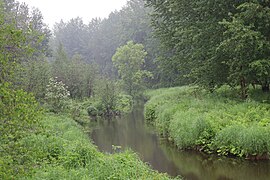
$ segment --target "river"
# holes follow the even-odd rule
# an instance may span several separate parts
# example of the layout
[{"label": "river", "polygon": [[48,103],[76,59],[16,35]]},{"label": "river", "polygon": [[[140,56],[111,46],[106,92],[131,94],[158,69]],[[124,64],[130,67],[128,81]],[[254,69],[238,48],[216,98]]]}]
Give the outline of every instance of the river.
[{"label": "river", "polygon": [[154,169],[172,176],[176,176],[179,175],[188,180],[266,180],[270,180],[270,161],[251,161],[232,158],[219,157],[215,155],[207,155],[192,151],[180,151],[165,140],[158,137],[154,130],[145,125],[142,107],[138,107],[131,113],[120,118],[119,117],[112,120],[99,120],[96,129],[93,130],[91,137],[100,150],[104,152],[110,153],[114,152],[112,146],[121,146],[121,149],[130,148],[138,154],[142,160],[148,163]]}]

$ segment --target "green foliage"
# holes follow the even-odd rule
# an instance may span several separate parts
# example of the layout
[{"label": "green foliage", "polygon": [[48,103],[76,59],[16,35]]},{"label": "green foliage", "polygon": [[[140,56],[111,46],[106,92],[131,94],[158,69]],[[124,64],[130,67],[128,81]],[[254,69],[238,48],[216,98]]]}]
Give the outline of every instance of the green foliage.
[{"label": "green foliage", "polygon": [[98,69],[101,75],[114,78],[115,76],[115,71],[111,59],[118,47],[122,46],[128,41],[132,40],[136,43],[143,43],[148,53],[145,66],[149,70],[154,70],[155,66],[153,61],[157,50],[155,48],[157,43],[153,37],[152,39],[152,28],[149,26],[150,22],[150,17],[148,14],[151,10],[151,8],[145,8],[145,0],[129,0],[121,10],[112,12],[110,14],[107,18],[102,19],[98,18],[93,18],[88,24],[84,24],[82,18],[73,18],[66,22],[62,21],[55,24],[54,33],[55,37],[52,40],[53,49],[56,50],[59,44],[62,44],[64,49],[65,49],[69,58],[77,54],[81,55],[85,62],[98,65]]},{"label": "green foliage", "polygon": [[22,32],[21,30],[16,29],[14,24],[11,23],[9,24],[5,22],[6,15],[5,13],[2,0],[0,3],[0,83],[6,82],[7,81],[13,78],[13,74],[16,66],[17,66],[18,59],[22,54],[21,50],[26,52],[30,49],[26,47],[21,45],[25,43],[25,37]]},{"label": "green foliage", "polygon": [[43,21],[43,17],[40,11],[36,8],[29,8],[28,4],[23,3],[13,0],[3,0],[4,4],[5,16],[5,21],[8,25],[14,23],[14,27],[21,32],[25,39],[24,43],[20,45],[27,47],[31,49],[31,56],[26,56],[23,48],[13,49],[17,52],[23,53],[24,55],[20,57],[22,61],[36,60],[40,57],[45,55],[50,55],[49,45],[49,41],[51,33],[47,25]]},{"label": "green foliage", "polygon": [[226,30],[224,33],[224,39],[218,48],[218,51],[222,52],[223,61],[228,65],[229,69],[229,79],[231,84],[238,85],[240,81],[242,96],[243,97],[247,96],[247,88],[252,82],[256,82],[261,85],[269,88],[269,54],[270,44],[266,37],[267,37],[269,33],[267,30],[269,26],[268,22],[270,18],[269,13],[270,15],[269,7],[263,5],[258,2],[248,2],[242,4],[237,8],[238,12],[232,16],[232,20],[228,21],[224,20],[221,24],[225,26]]},{"label": "green foliage", "polygon": [[41,60],[24,62],[20,65],[15,73],[16,80],[15,81],[15,87],[24,89],[26,92],[33,93],[35,97],[40,101],[38,102],[44,102],[45,95],[47,86],[49,82],[49,80],[51,76],[51,66],[49,62],[45,59]]},{"label": "green foliage", "polygon": [[265,103],[266,103],[270,104],[270,95],[266,93],[262,94],[261,91],[262,90],[256,89],[252,89],[254,90],[249,90],[249,95],[248,95],[250,99],[252,99],[258,102]]},{"label": "green foliage", "polygon": [[117,81],[113,81],[105,78],[100,78],[100,79],[96,81],[100,82],[95,86],[94,93],[95,91],[95,95],[93,98],[89,99],[89,103],[87,105],[87,110],[89,115],[94,116],[110,116],[119,115],[120,113],[124,113],[128,112],[132,109],[133,101],[132,97],[129,95],[123,94],[119,86],[120,86],[118,82]]},{"label": "green foliage", "polygon": [[131,111],[132,110],[133,102],[132,97],[130,95],[120,94],[117,96],[116,103],[116,108],[115,106],[116,111],[121,112],[122,112],[126,113]]},{"label": "green foliage", "polygon": [[215,140],[214,142],[214,146],[218,148],[217,152],[224,155],[230,154],[248,157],[251,156],[258,156],[259,158],[269,152],[269,129],[258,126],[245,127],[240,125],[235,125],[237,126],[229,126],[225,128],[217,135]]},{"label": "green foliage", "polygon": [[89,116],[87,110],[88,105],[84,105],[90,100],[80,101],[72,100],[70,99],[67,103],[67,108],[65,112],[64,110],[64,113],[69,114],[71,118],[84,127],[88,127],[90,125]]},{"label": "green foliage", "polygon": [[111,115],[115,109],[116,107],[116,100],[118,91],[115,83],[110,81],[105,80],[104,86],[102,87],[100,96],[101,100],[101,103],[104,109],[104,114],[107,115]]},{"label": "green foliage", "polygon": [[89,106],[87,110],[89,116],[98,116],[99,114],[99,113],[98,109],[94,106]]},{"label": "green foliage", "polygon": [[120,76],[123,82],[124,86],[125,89],[128,94],[134,97],[141,91],[143,83],[143,78],[151,77],[152,76],[150,72],[142,69],[143,64],[144,64],[147,53],[144,49],[144,46],[141,44],[135,44],[131,41],[130,40],[127,44],[117,49],[116,53],[115,54],[112,58],[113,63],[116,68],[117,68],[119,76]]},{"label": "green foliage", "polygon": [[25,138],[21,141],[27,151],[27,161],[32,163],[32,169],[26,175],[20,176],[20,178],[27,179],[169,179],[166,175],[160,174],[150,169],[147,165],[140,161],[137,155],[130,151],[126,151],[122,153],[109,155],[107,154],[103,154],[97,150],[95,146],[91,143],[88,137],[73,120],[64,116],[58,116],[46,115],[42,122],[45,132],[41,134],[32,134]]},{"label": "green foliage", "polygon": [[39,113],[39,107],[34,98],[34,97],[28,94],[21,90],[15,91],[10,88],[7,83],[3,84],[0,84],[0,100],[1,129],[1,133],[5,133],[1,135],[3,140],[15,141],[25,135],[29,131],[31,131],[33,125],[33,131],[35,128],[34,124],[36,124],[38,120],[37,116]]},{"label": "green foliage", "polygon": [[0,85],[0,133],[1,137],[0,144],[0,179],[11,179],[15,178],[19,174],[23,174],[30,168],[27,164],[27,158],[24,152],[25,150],[22,145],[21,140],[27,136],[32,133],[37,133],[40,129],[40,125],[39,121],[41,113],[41,111],[38,105],[33,96],[21,90],[16,91],[10,88],[10,86],[6,83]]},{"label": "green foliage", "polygon": [[179,84],[194,83],[213,91],[222,85],[227,84],[234,87],[241,86],[241,95],[243,99],[247,98],[248,92],[248,88],[250,84],[257,84],[261,85],[264,92],[269,92],[269,50],[270,46],[269,35],[269,24],[270,14],[268,1],[249,1],[245,0],[237,1],[229,0],[225,1],[219,0],[208,0],[207,2],[203,0],[192,1],[186,0],[169,0],[165,1],[147,0],[147,5],[153,8],[152,16],[152,25],[155,30],[155,35],[161,41],[159,58],[157,62],[159,66],[161,79],[166,86],[174,86]]},{"label": "green foliage", "polygon": [[[97,72],[95,65],[84,62],[89,52],[79,45],[90,46],[88,36],[81,36],[77,39],[83,39],[86,44],[80,43],[83,41],[75,41],[74,45],[76,50],[66,56],[64,49],[60,47],[52,61],[52,76],[50,72],[50,68],[46,61],[38,61],[49,55],[48,42],[50,33],[42,21],[42,14],[37,10],[29,11],[27,5],[11,0],[9,1],[0,1],[0,79],[0,133],[1,137],[0,144],[0,179],[117,179],[169,179],[166,175],[160,174],[152,170],[145,164],[132,152],[128,151],[119,154],[107,155],[100,153],[83,132],[75,121],[63,116],[48,115],[40,122],[40,110],[35,98],[22,90],[13,90],[22,88],[29,92],[33,92],[36,97],[41,99],[45,98],[45,105],[53,112],[63,112],[66,106],[73,119],[80,123],[80,119],[86,114],[85,104],[67,101],[70,95],[74,98],[94,97],[95,81]],[[105,94],[97,100],[107,112],[110,109],[127,111],[132,104],[130,96],[115,94],[114,87],[107,84],[104,90]],[[109,59],[111,64],[111,56],[102,52],[99,59]],[[74,24],[79,26],[83,23],[78,18]],[[142,75],[137,72],[135,79],[139,79]],[[75,30],[72,37],[80,33]],[[115,51],[108,48],[111,55]],[[57,80],[49,77],[58,76]],[[95,47],[93,53],[100,48]],[[82,57],[76,53],[87,55]],[[14,71],[18,71],[13,77]],[[92,27],[91,32],[96,27]],[[64,37],[64,39],[74,39]]]},{"label": "green foliage", "polygon": [[49,83],[47,86],[46,90],[45,99],[47,104],[50,111],[55,112],[57,113],[61,111],[65,108],[66,102],[70,94],[65,85],[62,81],[58,81],[56,77],[56,79],[52,78],[50,78]]},{"label": "green foliage", "polygon": [[67,88],[70,93],[71,98],[75,99],[81,99],[85,97],[90,97],[94,95],[94,90],[96,83],[96,81],[99,77],[96,66],[92,64],[86,63],[82,57],[78,54],[75,55],[71,58],[68,57],[62,45],[60,45],[57,50],[56,55],[55,53],[54,60],[55,60],[52,64],[52,74],[69,87]]},{"label": "green foliage", "polygon": [[[145,114],[146,120],[156,126],[160,133],[170,139],[172,139],[179,148],[188,149],[196,149],[210,153],[217,153],[221,155],[234,155],[248,158],[253,155],[259,158],[270,153],[269,149],[270,119],[270,106],[265,101],[261,102],[257,102],[251,99],[245,102],[241,101],[233,96],[235,92],[225,87],[218,89],[216,93],[210,94],[203,91],[199,91],[193,87],[161,89],[147,92],[147,96],[150,96],[150,100],[146,103],[145,110]],[[265,96],[260,92],[261,95]]]},{"label": "green foliage", "polygon": [[219,22],[227,18],[229,12],[233,13],[235,10],[234,6],[240,3],[235,1],[210,0],[206,2],[203,0],[194,1],[182,0],[175,1],[173,0],[163,1],[147,0],[147,5],[153,8],[152,16],[152,25],[155,31],[155,35],[160,41],[160,51],[158,63],[161,72],[160,77],[165,80],[165,85],[170,86],[181,85],[194,82],[208,88],[212,88],[226,82],[227,72],[226,74],[227,67],[223,65],[221,59],[216,54],[216,49],[223,37],[223,27],[217,22]]}]

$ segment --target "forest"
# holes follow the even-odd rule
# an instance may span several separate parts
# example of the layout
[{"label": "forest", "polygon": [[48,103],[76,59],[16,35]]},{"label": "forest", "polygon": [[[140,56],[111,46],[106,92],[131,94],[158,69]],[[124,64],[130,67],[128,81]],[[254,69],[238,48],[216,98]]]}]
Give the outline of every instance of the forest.
[{"label": "forest", "polygon": [[138,104],[144,102],[144,115],[146,124],[155,130],[159,137],[165,139],[179,150],[192,150],[206,154],[252,160],[263,160],[269,162],[270,150],[270,0],[242,0],[238,1],[206,0],[128,0],[125,6],[113,12],[106,18],[92,18],[87,25],[79,16],[66,21],[56,22],[52,30],[44,21],[40,10],[14,0],[0,0],[0,179],[182,179],[181,174],[173,178],[166,173],[156,171],[135,152],[131,148],[120,152],[113,146],[115,152],[110,154],[101,152],[88,136],[99,121],[107,121],[131,113]]}]

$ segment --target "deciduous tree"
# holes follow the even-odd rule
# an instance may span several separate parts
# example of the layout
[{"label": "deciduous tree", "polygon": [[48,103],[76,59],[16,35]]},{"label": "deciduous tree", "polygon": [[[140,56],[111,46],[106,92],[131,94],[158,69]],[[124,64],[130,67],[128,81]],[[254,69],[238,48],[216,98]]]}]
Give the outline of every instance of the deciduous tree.
[{"label": "deciduous tree", "polygon": [[147,77],[151,77],[152,75],[149,71],[143,70],[143,64],[144,64],[147,53],[144,49],[144,46],[141,44],[135,44],[134,42],[130,41],[125,45],[120,47],[119,47],[116,52],[112,59],[114,65],[117,69],[119,75],[123,82],[125,90],[126,90],[128,94],[134,97],[138,94],[141,89],[142,91],[143,83],[143,79]]}]

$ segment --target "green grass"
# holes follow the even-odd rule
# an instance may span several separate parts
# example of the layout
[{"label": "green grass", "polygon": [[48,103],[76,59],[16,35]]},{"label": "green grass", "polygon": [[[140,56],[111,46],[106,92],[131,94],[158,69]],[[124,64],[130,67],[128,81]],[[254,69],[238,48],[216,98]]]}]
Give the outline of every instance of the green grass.
[{"label": "green grass", "polygon": [[32,167],[30,171],[18,179],[76,179],[80,180],[85,179],[169,179],[168,175],[158,173],[155,171],[150,169],[150,167],[141,161],[135,153],[131,151],[126,151],[121,153],[111,154],[104,154],[98,151],[96,147],[91,142],[91,141],[78,124],[73,120],[63,115],[59,116],[47,114],[42,122],[45,132],[38,134],[33,134],[21,140],[22,149],[25,149],[25,155],[24,162],[25,162]]},{"label": "green grass", "polygon": [[[174,87],[176,88],[160,89],[146,92],[146,95],[149,99],[145,106],[145,115],[147,122],[155,126],[160,133],[167,138],[172,139],[177,146],[182,149],[196,149],[210,153],[217,153],[223,155],[233,155],[250,158],[251,156],[266,157],[270,154],[270,113],[269,94],[259,94],[258,91],[251,92],[251,98],[245,101],[238,99],[234,91],[224,87],[212,94],[208,93],[204,90],[199,89],[195,87]],[[254,94],[257,94],[256,99]]]}]

